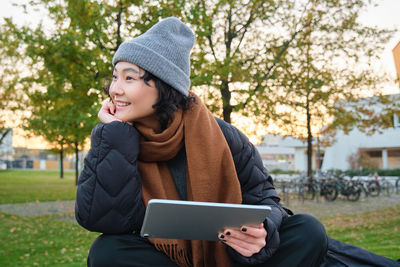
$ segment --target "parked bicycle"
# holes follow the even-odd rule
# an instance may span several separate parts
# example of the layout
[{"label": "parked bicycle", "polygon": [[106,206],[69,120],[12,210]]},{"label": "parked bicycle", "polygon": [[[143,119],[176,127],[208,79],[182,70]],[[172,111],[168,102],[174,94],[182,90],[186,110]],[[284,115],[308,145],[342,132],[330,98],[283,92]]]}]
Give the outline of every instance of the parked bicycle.
[{"label": "parked bicycle", "polygon": [[319,190],[319,186],[318,182],[314,179],[311,179],[311,181],[308,180],[308,177],[303,177],[301,180],[299,187],[299,190],[298,190],[300,198],[301,200],[302,198],[303,202],[306,200],[314,200],[316,197],[317,193]]},{"label": "parked bicycle", "polygon": [[368,196],[374,197],[378,197],[380,194],[380,187],[379,182],[378,182],[374,179],[363,180],[359,178],[355,181],[359,184],[358,185],[362,191],[365,195],[365,197],[370,197]]},{"label": "parked bicycle", "polygon": [[323,197],[329,201],[333,201],[338,197],[339,193],[347,198],[347,200],[352,201],[357,201],[360,197],[361,193],[361,189],[357,182],[354,180],[350,179],[346,179],[342,176],[338,176],[336,179],[329,181],[326,187],[328,187],[333,191]]},{"label": "parked bicycle", "polygon": [[376,173],[372,176],[371,174],[370,176],[371,178],[369,183],[371,187],[374,186],[375,186],[377,191],[378,191],[378,195],[381,194],[386,194],[384,195],[389,196],[391,195],[395,192],[397,191],[397,184],[396,186],[397,181],[394,183],[393,183],[385,178],[386,177],[381,177]]},{"label": "parked bicycle", "polygon": [[333,201],[337,198],[338,194],[338,191],[333,179],[331,177],[329,180],[323,179],[321,180],[320,185],[320,195],[324,197],[327,201]]},{"label": "parked bicycle", "polygon": [[380,181],[380,187],[381,193],[386,194],[384,195],[388,196],[392,195],[395,191],[395,185],[393,185],[390,181],[386,180],[387,179],[383,177],[379,177]]}]

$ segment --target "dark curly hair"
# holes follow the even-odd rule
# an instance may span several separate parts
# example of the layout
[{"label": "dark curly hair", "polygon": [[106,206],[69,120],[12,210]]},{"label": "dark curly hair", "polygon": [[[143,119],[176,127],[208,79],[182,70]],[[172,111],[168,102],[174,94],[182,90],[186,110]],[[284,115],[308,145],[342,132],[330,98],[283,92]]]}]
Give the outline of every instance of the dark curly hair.
[{"label": "dark curly hair", "polygon": [[[152,106],[156,111],[157,118],[161,126],[161,131],[165,130],[168,126],[169,123],[173,120],[175,111],[181,108],[185,111],[190,107],[191,102],[195,102],[195,96],[186,96],[179,92],[171,86],[149,72],[144,69],[144,73],[141,77],[144,81],[146,85],[149,85],[148,81],[153,80],[158,91],[158,99],[156,103]],[[110,97],[109,93],[110,83],[108,85],[103,87],[104,92]]]}]

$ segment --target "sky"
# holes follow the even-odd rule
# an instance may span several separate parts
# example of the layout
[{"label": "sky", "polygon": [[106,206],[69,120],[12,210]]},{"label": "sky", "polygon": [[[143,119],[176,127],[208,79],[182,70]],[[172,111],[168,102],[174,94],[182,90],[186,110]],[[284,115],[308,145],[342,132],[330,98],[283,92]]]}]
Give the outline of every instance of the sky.
[{"label": "sky", "polygon": [[[384,28],[397,29],[398,31],[386,45],[386,47],[382,54],[381,59],[377,64],[377,68],[381,69],[390,74],[394,79],[396,72],[392,52],[393,48],[400,42],[400,21],[399,17],[400,9],[400,0],[381,0],[377,1],[379,6],[371,7],[361,15],[361,21],[367,25],[376,26]],[[27,3],[27,0],[0,0],[0,18],[12,16],[14,22],[17,22],[21,24],[28,24],[37,23],[41,17],[38,13],[33,16],[22,13],[20,9],[12,6],[12,3]],[[385,86],[384,93],[387,94],[400,93],[399,85],[396,84]],[[43,140],[34,138],[29,140],[30,146],[32,148],[39,148],[43,147]],[[16,138],[12,140],[14,146],[21,146],[27,143],[25,138]],[[17,136],[22,135],[22,131],[17,130],[13,133]]]}]

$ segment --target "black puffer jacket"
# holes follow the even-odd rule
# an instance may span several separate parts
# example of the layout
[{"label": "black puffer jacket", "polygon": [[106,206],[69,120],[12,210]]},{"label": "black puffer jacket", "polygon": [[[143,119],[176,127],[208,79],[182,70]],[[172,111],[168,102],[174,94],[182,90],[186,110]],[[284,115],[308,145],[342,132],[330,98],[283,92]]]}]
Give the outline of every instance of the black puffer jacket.
[{"label": "black puffer jacket", "polygon": [[[139,151],[139,141],[140,135],[135,128],[128,124],[116,121],[108,124],[99,124],[93,129],[91,137],[91,148],[85,159],[84,169],[79,177],[75,212],[78,223],[88,230],[105,233],[130,233],[140,231],[145,210],[141,194],[141,180],[137,165],[137,159]],[[232,153],[241,187],[243,204],[272,205],[272,211],[264,223],[266,229],[268,233],[266,247],[251,257],[245,257],[228,247],[228,253],[236,261],[249,264],[256,264],[264,262],[275,252],[279,245],[279,228],[282,220],[288,216],[286,211],[279,202],[279,198],[273,186],[272,178],[263,166],[262,161],[256,149],[242,133],[231,125],[221,120],[216,119],[228,143]]]}]

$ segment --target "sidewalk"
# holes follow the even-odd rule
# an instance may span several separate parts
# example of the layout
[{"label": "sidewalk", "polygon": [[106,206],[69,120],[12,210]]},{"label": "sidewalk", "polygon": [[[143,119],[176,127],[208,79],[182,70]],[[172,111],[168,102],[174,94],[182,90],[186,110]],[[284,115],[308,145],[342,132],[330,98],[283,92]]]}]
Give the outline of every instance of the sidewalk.
[{"label": "sidewalk", "polygon": [[389,197],[385,196],[362,198],[356,202],[352,202],[345,199],[338,199],[332,202],[326,201],[322,198],[317,199],[319,200],[307,201],[299,201],[291,200],[287,206],[284,202],[283,204],[290,209],[296,214],[301,213],[305,213],[310,214],[318,218],[325,217],[349,214],[354,214],[383,209],[400,205],[400,194],[394,194]]},{"label": "sidewalk", "polygon": [[7,213],[13,213],[18,215],[27,216],[37,216],[51,214],[58,214],[69,213],[74,211],[75,200],[70,200],[66,201],[39,202],[18,203],[14,204],[0,204],[0,210]]},{"label": "sidewalk", "polygon": [[[353,214],[382,209],[395,206],[400,205],[400,194],[395,194],[389,197],[383,196],[372,198],[373,197],[366,198],[362,198],[358,201],[352,202],[342,199],[335,200],[334,202],[328,202],[323,199],[301,202],[303,201],[297,201],[291,200],[289,204],[281,203],[293,211],[295,214],[300,213],[305,213],[310,214],[318,218],[330,216],[349,214]],[[68,200],[70,201],[37,202],[10,204],[0,204],[0,210],[7,213],[12,213],[24,216],[36,216],[52,214],[59,214],[70,213],[74,211],[75,200]],[[64,219],[75,220],[72,216],[68,216]]]}]

